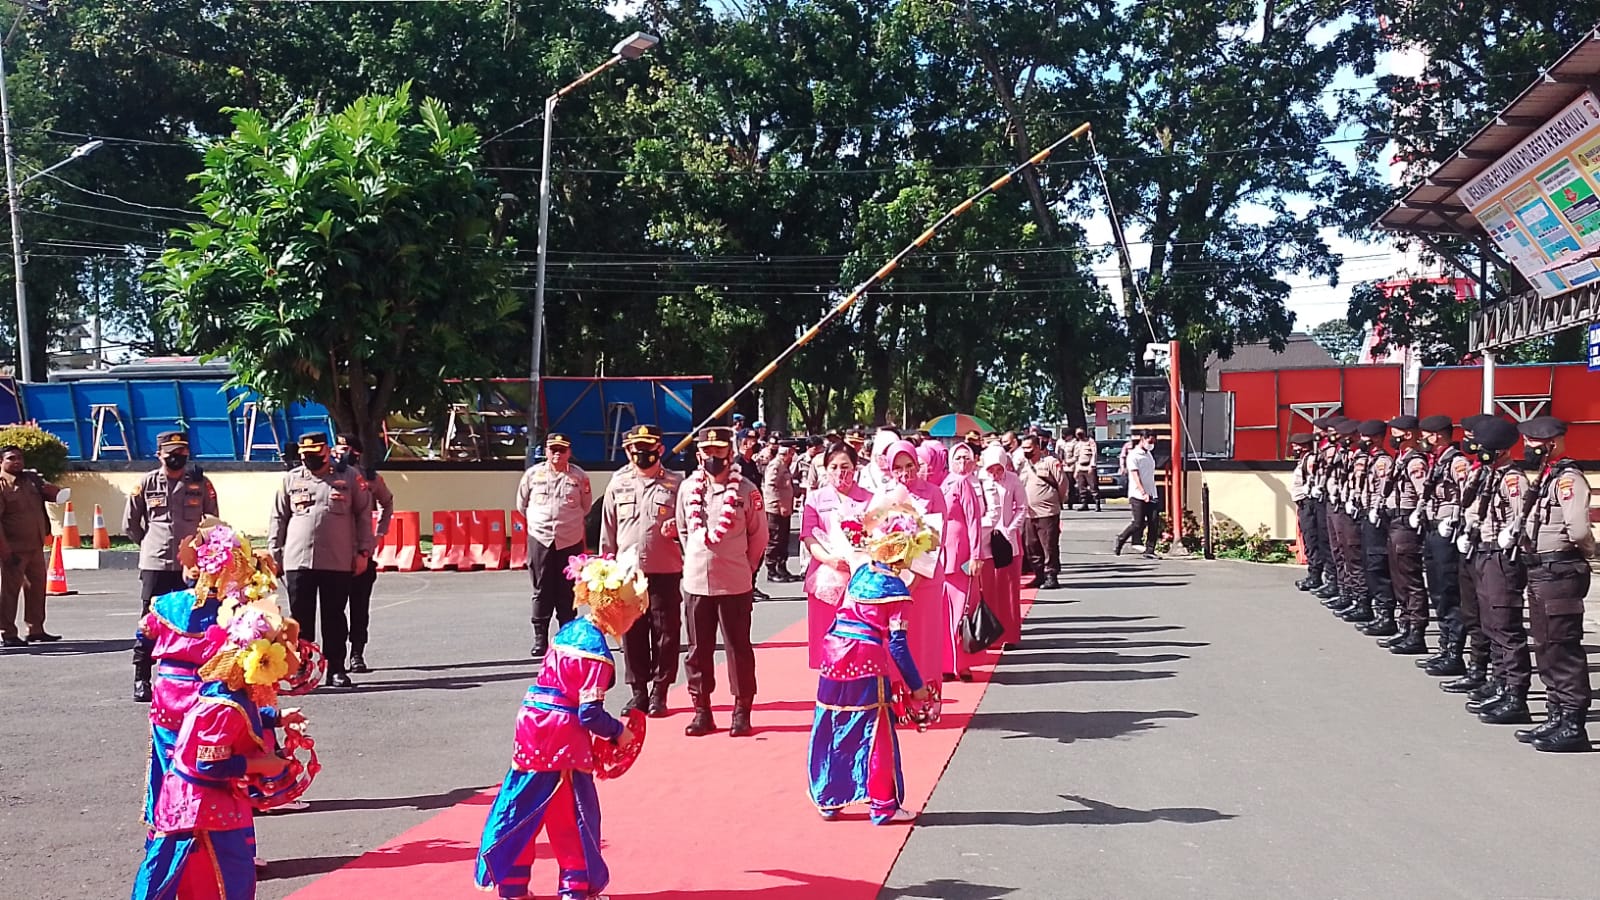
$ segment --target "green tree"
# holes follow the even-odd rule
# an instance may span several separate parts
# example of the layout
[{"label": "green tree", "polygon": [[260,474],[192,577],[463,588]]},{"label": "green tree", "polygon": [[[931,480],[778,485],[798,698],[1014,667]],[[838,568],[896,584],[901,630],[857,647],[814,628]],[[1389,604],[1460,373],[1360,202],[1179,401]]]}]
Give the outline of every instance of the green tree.
[{"label": "green tree", "polygon": [[1340,365],[1352,365],[1358,362],[1364,339],[1364,333],[1344,320],[1334,319],[1320,323],[1309,330],[1310,337]]},{"label": "green tree", "polygon": [[271,122],[254,110],[232,110],[233,134],[207,144],[197,203],[207,221],[176,232],[150,279],[191,346],[232,361],[236,381],[281,404],[311,398],[328,406],[338,427],[361,436],[367,446],[381,446],[381,426],[388,412],[432,413],[452,397],[446,378],[493,375],[492,362],[516,329],[507,327],[519,304],[504,284],[502,254],[491,244],[496,188],[477,171],[479,136],[470,126],[452,124],[443,109],[430,99],[415,107],[405,86],[392,94],[361,97],[336,114],[296,114]]}]

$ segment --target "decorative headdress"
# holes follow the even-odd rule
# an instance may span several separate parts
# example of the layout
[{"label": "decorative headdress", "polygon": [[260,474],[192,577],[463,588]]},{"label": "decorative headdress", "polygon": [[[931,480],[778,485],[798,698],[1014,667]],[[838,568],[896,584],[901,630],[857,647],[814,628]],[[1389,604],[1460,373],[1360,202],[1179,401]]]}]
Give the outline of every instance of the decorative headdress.
[{"label": "decorative headdress", "polygon": [[201,524],[194,541],[186,543],[180,554],[186,567],[198,568],[195,591],[198,603],[215,594],[220,601],[217,623],[207,632],[215,651],[198,672],[203,681],[224,682],[231,690],[246,690],[257,705],[267,706],[276,702],[278,683],[300,669],[299,623],[282,615],[273,593],[277,587],[270,558],[252,551],[247,539],[218,518],[208,516]]},{"label": "decorative headdress", "polygon": [[871,560],[897,570],[909,568],[921,556],[938,548],[938,537],[935,528],[928,523],[909,499],[901,499],[871,508],[863,518],[863,546]]},{"label": "decorative headdress", "polygon": [[583,555],[572,557],[564,571],[564,576],[573,581],[576,602],[589,606],[589,617],[602,632],[613,637],[622,636],[648,608],[648,577],[639,569],[636,549],[630,548],[617,557]]},{"label": "decorative headdress", "polygon": [[195,590],[196,607],[214,595],[220,599],[247,602],[269,597],[277,588],[275,564],[269,554],[253,550],[247,538],[215,516],[207,516],[199,523],[194,539],[184,541],[179,550],[180,563],[187,569],[198,569]]}]

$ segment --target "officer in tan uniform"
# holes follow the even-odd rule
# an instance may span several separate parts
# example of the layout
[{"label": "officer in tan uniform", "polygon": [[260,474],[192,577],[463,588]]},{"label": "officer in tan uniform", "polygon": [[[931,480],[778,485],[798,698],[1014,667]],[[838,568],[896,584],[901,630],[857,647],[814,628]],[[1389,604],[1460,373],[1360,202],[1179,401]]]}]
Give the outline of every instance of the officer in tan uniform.
[{"label": "officer in tan uniform", "polygon": [[[374,465],[363,465],[359,439],[351,435],[337,435],[334,451],[336,461],[345,465],[362,479],[370,492],[378,517],[374,530],[373,548],[377,547],[384,539],[391,525],[394,508],[394,495]],[[349,607],[350,672],[365,673],[371,671],[364,658],[364,649],[368,642],[371,598],[379,568],[374,556],[369,556],[365,572],[356,575],[352,583]]]},{"label": "officer in tan uniform", "polygon": [[1591,582],[1590,560],[1596,555],[1596,544],[1589,523],[1590,487],[1582,470],[1565,453],[1566,422],[1551,416],[1542,416],[1520,424],[1528,466],[1538,473],[1537,499],[1520,535],[1527,571],[1528,603],[1539,676],[1546,689],[1548,716],[1539,727],[1517,732],[1516,738],[1546,752],[1582,752],[1591,749],[1585,723],[1591,700],[1591,685],[1583,639],[1584,600]]},{"label": "officer in tan uniform", "polygon": [[1361,633],[1380,638],[1394,636],[1399,632],[1394,616],[1395,600],[1389,561],[1387,525],[1382,503],[1392,485],[1391,480],[1395,471],[1395,458],[1382,446],[1388,429],[1384,420],[1370,419],[1361,422],[1357,430],[1361,441],[1355,462],[1356,516],[1359,527],[1364,578],[1371,604],[1373,620],[1356,626]]},{"label": "officer in tan uniform", "polygon": [[545,440],[546,459],[525,471],[516,492],[516,508],[524,512],[527,523],[529,569],[532,586],[532,658],[542,661],[547,650],[551,618],[556,618],[559,627],[575,617],[573,587],[563,573],[571,558],[585,551],[585,518],[592,504],[592,488],[587,472],[571,463],[571,443],[566,435],[551,432]]},{"label": "officer in tan uniform", "polygon": [[638,553],[640,569],[649,577],[649,608],[622,638],[627,681],[633,694],[624,711],[644,708],[649,716],[658,718],[667,715],[666,695],[677,676],[681,643],[683,554],[679,544],[676,520],[677,497],[684,477],[665,468],[660,460],[664,451],[661,428],[644,424],[632,429],[622,441],[631,463],[612,478],[603,497],[600,552],[614,554],[631,549]]},{"label": "officer in tan uniform", "polygon": [[[37,472],[26,469],[24,451],[19,447],[12,445],[0,449],[0,615],[0,644],[9,648],[20,647],[33,642],[53,642],[61,638],[45,631],[47,564],[43,548],[52,535],[51,525],[45,510],[45,502],[64,502],[69,491],[44,482]],[[29,631],[25,639],[18,635],[16,620],[19,592],[22,596],[23,617]]]},{"label": "officer in tan uniform", "polygon": [[793,476],[793,447],[787,443],[774,447],[774,456],[766,466],[762,480],[762,493],[767,515],[768,535],[766,560],[769,581],[783,583],[801,580],[787,569],[787,564],[791,522],[795,504],[795,486]]},{"label": "officer in tan uniform", "polygon": [[1516,427],[1504,419],[1492,417],[1478,424],[1475,435],[1480,447],[1480,458],[1492,471],[1487,502],[1468,511],[1467,527],[1477,532],[1470,563],[1474,565],[1481,624],[1491,644],[1492,677],[1484,686],[1470,693],[1466,709],[1490,724],[1524,724],[1530,721],[1526,699],[1531,679],[1531,662],[1524,618],[1524,594],[1527,584],[1527,573],[1520,555],[1518,536],[1525,513],[1531,510],[1533,495],[1529,479],[1511,458],[1510,451],[1519,436]]},{"label": "officer in tan uniform", "polygon": [[1420,422],[1415,416],[1401,415],[1389,420],[1389,449],[1397,455],[1382,496],[1378,498],[1381,522],[1386,526],[1390,582],[1399,612],[1397,618],[1398,634],[1378,643],[1396,655],[1424,655],[1428,652],[1425,635],[1429,620],[1429,599],[1424,577],[1423,547],[1420,529],[1420,510],[1428,479],[1428,460],[1420,445]]},{"label": "officer in tan uniform", "polygon": [[755,658],[750,636],[754,579],[767,543],[767,525],[761,488],[732,469],[733,430],[714,426],[701,431],[697,453],[700,469],[688,476],[679,491],[675,521],[684,546],[684,581],[690,648],[686,664],[689,689],[696,710],[684,733],[693,737],[715,731],[710,699],[715,688],[715,654],[717,629],[721,626],[734,705],[730,735],[737,737],[751,734],[750,712],[756,692]]},{"label": "officer in tan uniform", "polygon": [[328,662],[327,684],[339,687],[353,686],[346,668],[347,606],[354,577],[365,572],[374,546],[370,517],[372,497],[358,471],[331,459],[326,432],[303,433],[297,442],[300,464],[285,475],[275,498],[269,524],[268,547],[283,572],[293,617],[300,623],[302,638],[315,642],[318,612],[324,623],[324,639],[319,643]]},{"label": "officer in tan uniform", "polygon": [[[126,500],[121,531],[140,545],[141,621],[154,598],[187,588],[178,556],[179,542],[194,535],[201,518],[219,515],[215,487],[190,460],[188,436],[180,431],[162,433],[158,437],[158,453],[163,465],[145,475]],[[135,672],[133,699],[137,702],[150,703],[152,664],[146,642],[135,639],[133,657]]]},{"label": "officer in tan uniform", "polygon": [[1428,457],[1428,473],[1421,510],[1415,518],[1422,531],[1427,589],[1439,630],[1439,654],[1416,663],[1429,674],[1438,677],[1462,676],[1467,672],[1463,657],[1466,634],[1461,606],[1461,557],[1455,545],[1456,530],[1461,519],[1463,487],[1471,471],[1471,460],[1450,442],[1454,424],[1449,416],[1438,415],[1422,418],[1419,423]]},{"label": "officer in tan uniform", "polygon": [[1076,429],[1073,440],[1067,444],[1071,454],[1070,458],[1063,457],[1062,462],[1064,466],[1069,466],[1076,488],[1078,498],[1081,503],[1081,511],[1088,511],[1091,501],[1097,511],[1101,511],[1101,501],[1098,494],[1096,470],[1098,446],[1095,440],[1089,437],[1085,429]]}]

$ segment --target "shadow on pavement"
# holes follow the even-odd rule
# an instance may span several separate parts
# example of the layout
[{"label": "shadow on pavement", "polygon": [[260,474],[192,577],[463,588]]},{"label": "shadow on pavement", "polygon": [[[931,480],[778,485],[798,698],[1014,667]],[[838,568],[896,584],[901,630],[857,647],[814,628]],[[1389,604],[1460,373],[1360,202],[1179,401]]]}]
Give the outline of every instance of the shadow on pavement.
[{"label": "shadow on pavement", "polygon": [[1114,739],[1161,727],[1163,719],[1190,719],[1196,717],[1196,713],[1180,710],[1137,711],[1123,710],[1067,711],[1063,710],[1033,710],[1014,712],[978,712],[972,718],[968,728],[1011,732],[1009,737],[1034,737],[1054,740],[1066,745],[1081,740],[1103,740]]},{"label": "shadow on pavement", "polygon": [[133,633],[131,629],[127,638],[90,640],[73,640],[65,637],[59,642],[30,644],[21,648],[8,648],[0,652],[0,657],[16,655],[72,656],[119,652],[131,652],[133,644]]},{"label": "shadow on pavement", "polygon": [[990,680],[992,684],[1011,685],[1040,685],[1085,682],[1121,682],[1155,680],[1173,678],[1178,673],[1170,671],[1074,669],[1022,670],[1007,668],[993,674]]},{"label": "shadow on pavement", "polygon": [[1202,824],[1233,819],[1235,815],[1208,808],[1178,807],[1148,809],[1127,808],[1075,795],[1060,795],[1062,799],[1077,804],[1081,808],[1042,812],[1002,811],[928,812],[918,817],[916,825],[923,826],[1010,825],[1026,826],[1043,825],[1114,825],[1171,822],[1185,824]]},{"label": "shadow on pavement", "polygon": [[[878,900],[908,900],[912,898],[936,898],[940,900],[997,900],[1014,893],[1016,889],[993,885],[976,884],[956,879],[941,878],[928,880],[920,884],[904,888],[885,888],[878,896]],[[933,814],[925,814],[917,820],[919,824]]]},{"label": "shadow on pavement", "polygon": [[1165,588],[1182,587],[1187,586],[1190,582],[1186,580],[1153,581],[1145,580],[1111,581],[1082,581],[1070,580],[1063,582],[1063,590],[1097,589]]},{"label": "shadow on pavement", "polygon": [[[1115,652],[1118,648],[1103,650],[1080,650],[1082,645],[1074,642],[1069,645],[1062,643],[1062,650],[1053,649],[1045,642],[1038,642],[1014,651],[1014,657],[1006,659],[1006,666],[1068,665],[1137,665],[1174,662],[1189,659],[1188,655],[1172,653],[1145,655],[1131,655]],[[1066,645],[1078,652],[1065,652]]]},{"label": "shadow on pavement", "polygon": [[372,810],[406,808],[420,810],[433,810],[453,807],[487,790],[491,785],[478,787],[464,787],[437,794],[382,798],[353,798],[310,801],[310,808],[294,815],[300,815],[321,812],[352,810]]}]

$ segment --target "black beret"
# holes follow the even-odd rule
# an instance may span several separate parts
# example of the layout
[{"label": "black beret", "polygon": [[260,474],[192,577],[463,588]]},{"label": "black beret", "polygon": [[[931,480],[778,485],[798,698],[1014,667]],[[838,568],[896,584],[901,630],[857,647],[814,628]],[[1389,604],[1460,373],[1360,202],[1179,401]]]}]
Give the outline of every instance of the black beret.
[{"label": "black beret", "polygon": [[1389,420],[1389,428],[1397,428],[1403,431],[1417,431],[1417,416],[1396,416]]},{"label": "black beret", "polygon": [[1383,435],[1387,429],[1387,425],[1384,421],[1376,419],[1369,419],[1359,423],[1358,428],[1358,432],[1361,436],[1368,437],[1375,437]]},{"label": "black beret", "polygon": [[1430,416],[1417,423],[1417,427],[1431,434],[1448,434],[1455,430],[1455,423],[1451,421],[1449,416]]},{"label": "black beret", "polygon": [[1334,424],[1334,429],[1337,434],[1343,436],[1348,436],[1356,434],[1359,428],[1359,423],[1350,419],[1341,419]]},{"label": "black beret", "polygon": [[1519,424],[1518,429],[1523,436],[1537,440],[1548,440],[1565,435],[1568,427],[1566,422],[1553,416],[1540,416]]},{"label": "black beret", "polygon": [[1488,417],[1477,428],[1474,433],[1479,444],[1486,449],[1497,452],[1507,450],[1514,446],[1518,438],[1518,429],[1510,422],[1500,417]]},{"label": "black beret", "polygon": [[1294,445],[1311,445],[1313,442],[1313,438],[1310,434],[1304,433],[1295,433],[1290,436],[1289,440],[1289,444]]},{"label": "black beret", "polygon": [[1487,420],[1494,417],[1489,415],[1481,414],[1475,414],[1461,419],[1461,428],[1467,432],[1473,432]]},{"label": "black beret", "polygon": [[1332,416],[1326,415],[1317,418],[1311,422],[1312,427],[1317,428],[1327,428],[1331,423]]}]

